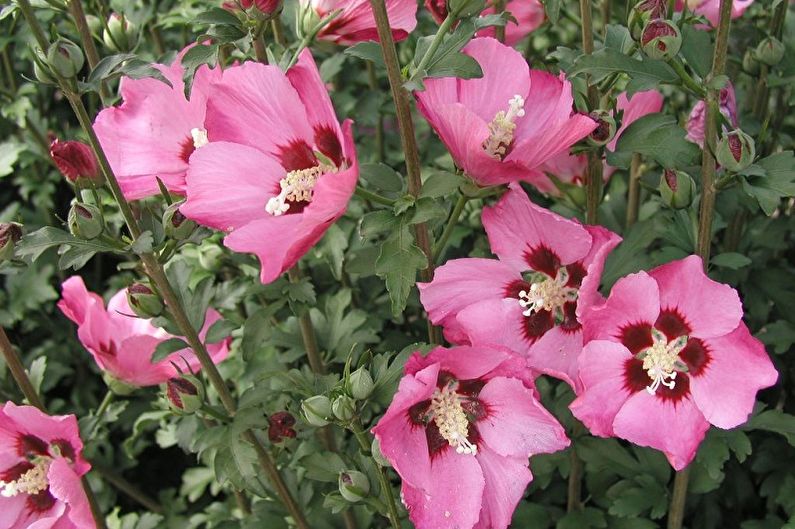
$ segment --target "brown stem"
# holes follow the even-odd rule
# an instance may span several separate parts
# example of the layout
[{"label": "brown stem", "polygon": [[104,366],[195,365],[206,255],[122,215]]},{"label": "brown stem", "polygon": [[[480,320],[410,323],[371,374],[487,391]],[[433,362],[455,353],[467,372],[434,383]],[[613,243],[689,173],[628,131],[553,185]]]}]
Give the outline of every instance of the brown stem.
[{"label": "brown stem", "polygon": [[[504,43],[505,41],[505,25],[495,26],[495,37],[499,42]],[[506,1],[504,0],[494,0],[494,8],[495,14],[500,14],[505,11]]]},{"label": "brown stem", "polygon": [[[382,163],[385,159],[384,125],[384,118],[379,108],[377,119],[375,135],[377,161]],[[371,61],[365,61],[368,75],[368,81],[371,91],[376,92],[379,90],[378,82],[376,72],[374,65]]]},{"label": "brown stem", "polygon": [[267,52],[263,38],[266,27],[267,21],[262,21],[257,27],[252,36],[252,43],[257,61],[263,64],[268,64]]},{"label": "brown stem", "polygon": [[284,35],[284,32],[281,21],[279,16],[275,16],[271,21],[271,26],[275,43],[283,47],[285,46],[286,42]]},{"label": "brown stem", "polygon": [[632,157],[631,162],[628,183],[628,193],[626,219],[626,229],[630,228],[638,220],[639,207],[640,185],[640,174],[641,158],[639,154],[635,153]]},{"label": "brown stem", "polygon": [[[585,176],[586,198],[586,224],[596,224],[598,208],[601,197],[602,171],[603,171],[602,158],[600,150],[588,152],[588,164]],[[589,55],[593,53],[594,49],[593,21],[592,16],[592,0],[580,0],[581,23],[582,33],[582,45],[584,53]],[[590,78],[587,78],[588,86],[588,96],[589,110],[595,110],[599,103],[599,94],[597,86],[591,83]]]},{"label": "brown stem", "polygon": [[675,476],[670,509],[669,510],[667,526],[668,529],[681,529],[683,523],[690,469],[689,466],[677,472]]},{"label": "brown stem", "polygon": [[582,496],[582,486],[583,464],[576,452],[575,447],[576,440],[585,432],[583,425],[579,422],[575,422],[571,435],[572,444],[569,449],[570,468],[569,472],[567,488],[567,512],[571,512],[583,509]]},{"label": "brown stem", "polygon": [[[92,34],[87,22],[81,0],[68,0],[68,8],[79,35],[89,66],[93,69],[98,63],[100,59]],[[108,95],[108,89],[103,81],[100,85],[100,97],[104,100]]]}]

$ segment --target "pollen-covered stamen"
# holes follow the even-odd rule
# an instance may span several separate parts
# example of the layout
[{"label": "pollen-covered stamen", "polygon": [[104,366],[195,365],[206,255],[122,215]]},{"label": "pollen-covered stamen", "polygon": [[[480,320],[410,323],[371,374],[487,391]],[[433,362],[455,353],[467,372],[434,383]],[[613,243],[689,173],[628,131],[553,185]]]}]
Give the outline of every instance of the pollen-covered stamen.
[{"label": "pollen-covered stamen", "polygon": [[669,342],[665,334],[653,327],[651,331],[653,344],[638,353],[637,357],[643,360],[643,366],[652,382],[646,389],[648,393],[654,395],[661,384],[670,389],[674,389],[677,372],[687,371],[687,365],[679,359],[679,353],[686,347],[688,340],[688,335],[680,336]]},{"label": "pollen-covered stamen", "polygon": [[279,216],[285,213],[289,210],[290,206],[289,202],[311,202],[313,194],[313,189],[319,177],[326,173],[332,172],[336,172],[337,168],[325,164],[321,164],[307,169],[290,171],[280,182],[281,192],[276,196],[269,199],[266,205],[266,212],[275,216]]},{"label": "pollen-covered stamen", "polygon": [[23,473],[15,480],[8,482],[0,480],[0,496],[7,497],[13,497],[19,494],[24,494],[35,495],[47,489],[49,485],[47,473],[53,458],[45,456],[36,456],[30,463],[34,466]]},{"label": "pollen-covered stamen", "polygon": [[475,455],[477,451],[477,446],[468,440],[469,429],[469,421],[462,405],[462,396],[455,391],[457,381],[451,381],[441,389],[436,389],[432,397],[431,404],[429,410],[433,420],[438,428],[441,436],[460,454],[468,454]]},{"label": "pollen-covered stamen", "polygon": [[490,134],[488,139],[483,145],[484,150],[493,158],[501,161],[513,139],[516,126],[516,119],[525,115],[524,107],[525,101],[520,95],[516,95],[508,102],[509,106],[508,112],[499,111],[488,126]]},{"label": "pollen-covered stamen", "polygon": [[579,289],[567,286],[569,275],[564,266],[557,271],[555,278],[547,277],[541,281],[531,283],[530,290],[523,290],[519,292],[519,304],[524,308],[523,315],[528,317],[542,310],[549,311],[559,320],[563,319],[563,308],[566,303],[576,301]]},{"label": "pollen-covered stamen", "polygon": [[190,130],[193,141],[193,146],[197,149],[203,147],[209,143],[207,130],[203,128],[194,128]]}]

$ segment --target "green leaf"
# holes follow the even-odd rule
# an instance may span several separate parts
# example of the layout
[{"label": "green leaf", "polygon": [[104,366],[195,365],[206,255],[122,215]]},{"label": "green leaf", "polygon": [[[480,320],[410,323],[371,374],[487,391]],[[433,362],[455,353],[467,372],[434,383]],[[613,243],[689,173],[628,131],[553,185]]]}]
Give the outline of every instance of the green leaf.
[{"label": "green leaf", "polygon": [[606,28],[606,33],[604,47],[609,48],[626,55],[632,47],[634,42],[628,29],[624,26],[609,24]]},{"label": "green leaf", "polygon": [[28,371],[29,377],[32,384],[37,393],[41,394],[41,389],[45,374],[47,365],[47,358],[43,356],[37,358],[32,362]]},{"label": "green leaf", "polygon": [[464,182],[463,178],[457,174],[445,171],[436,171],[429,176],[423,183],[419,198],[441,198],[446,197],[458,190],[459,186]]},{"label": "green leaf", "polygon": [[218,44],[207,45],[197,44],[189,49],[183,56],[181,62],[184,69],[183,73],[184,91],[186,98],[190,99],[190,96],[195,75],[197,69],[205,64],[212,68],[216,66],[219,46]]},{"label": "green leaf", "polygon": [[542,0],[544,7],[546,15],[549,19],[552,24],[556,24],[559,19],[561,4],[562,0]]},{"label": "green leaf", "polygon": [[79,239],[64,231],[54,227],[48,226],[23,236],[17,245],[16,252],[19,257],[29,256],[34,261],[38,259],[44,251],[54,247],[60,247],[67,244],[70,248],[78,248],[85,252],[89,252],[92,254],[98,252],[119,252],[116,248],[107,245],[97,240],[87,240]]},{"label": "green leaf", "polygon": [[25,150],[25,146],[15,141],[11,140],[0,143],[0,177],[1,177],[11,174],[18,159],[18,155]]},{"label": "green leaf", "polygon": [[362,217],[359,228],[359,233],[362,238],[367,239],[372,239],[379,235],[392,230],[401,222],[390,210],[377,210],[366,214]]},{"label": "green leaf", "polygon": [[[157,363],[176,351],[189,348],[189,345],[181,338],[173,337],[159,343],[156,348],[151,359],[151,363]],[[178,367],[182,368],[185,367],[181,365]]]},{"label": "green leaf", "polygon": [[344,50],[344,54],[373,62],[376,67],[385,68],[381,46],[376,42],[361,42]]},{"label": "green leaf", "polygon": [[426,268],[428,264],[427,258],[420,248],[414,244],[414,239],[408,225],[402,223],[400,227],[382,244],[380,253],[375,264],[375,270],[378,275],[385,280],[386,286],[390,296],[392,312],[394,316],[398,316],[405,308],[411,288],[415,284],[417,271]]},{"label": "green leaf", "polygon": [[207,11],[199,14],[192,21],[197,24],[204,24],[209,25],[222,24],[241,27],[241,21],[231,12],[225,9],[217,7],[214,7]]},{"label": "green leaf", "polygon": [[399,173],[390,167],[382,163],[366,163],[360,165],[360,177],[372,186],[377,189],[389,192],[400,192],[403,188],[403,179]]},{"label": "green leaf", "polygon": [[716,266],[736,270],[747,266],[751,264],[751,259],[744,255],[734,252],[727,252],[716,255],[711,258],[711,263]]},{"label": "green leaf", "polygon": [[775,354],[782,354],[788,351],[795,343],[795,324],[784,320],[779,320],[765,326],[756,336],[769,347],[773,348]]},{"label": "green leaf", "polygon": [[625,73],[630,77],[633,83],[633,91],[655,88],[661,83],[673,84],[679,81],[678,76],[670,66],[663,62],[646,58],[638,60],[610,48],[604,48],[592,54],[580,56],[575,62],[572,69],[567,73],[570,77],[582,74],[591,75],[592,81],[596,82],[613,73]]},{"label": "green leaf", "polygon": [[203,279],[194,288],[190,288],[191,273],[192,269],[184,260],[178,260],[170,263],[166,271],[169,281],[181,300],[189,320],[194,329],[198,330],[203,327],[207,309],[214,292],[212,277]]},{"label": "green leaf", "polygon": [[[483,72],[476,60],[459,52],[471,39],[477,29],[476,25],[470,20],[461,21],[458,26],[451,34],[447,35],[428,62],[424,72],[415,71],[410,80],[416,84],[420,84],[423,77],[437,77],[456,76],[464,78],[481,77]],[[428,51],[433,37],[429,36],[418,39],[415,53],[414,68],[418,67],[420,62]]]},{"label": "green leaf", "polygon": [[418,199],[415,204],[408,220],[409,224],[417,224],[429,221],[434,219],[445,218],[447,214],[447,209],[438,202],[430,198],[424,197]]},{"label": "green leaf", "polygon": [[795,156],[792,151],[784,151],[772,155],[760,160],[741,173],[741,180],[742,188],[747,194],[755,199],[766,215],[772,215],[780,204],[782,198],[795,196]]},{"label": "green leaf", "polygon": [[795,446],[795,416],[774,409],[762,412],[752,417],[750,421],[743,427],[743,430],[763,430],[778,433],[785,436],[790,445]]},{"label": "green leaf", "polygon": [[706,78],[711,69],[714,48],[710,34],[710,32],[698,29],[694,26],[686,23],[682,29],[682,41],[681,54],[687,62],[701,78]]},{"label": "green leaf", "polygon": [[205,343],[212,344],[220,342],[231,335],[233,331],[239,327],[235,323],[224,319],[219,319],[208,328],[205,339]]},{"label": "green leaf", "polygon": [[607,160],[610,165],[623,168],[628,168],[631,162],[632,154],[637,153],[653,159],[667,169],[681,168],[694,164],[697,160],[701,152],[698,146],[685,139],[686,131],[679,125],[674,117],[663,113],[653,113],[642,117],[631,124],[620,137],[617,143],[615,152],[607,152]]}]

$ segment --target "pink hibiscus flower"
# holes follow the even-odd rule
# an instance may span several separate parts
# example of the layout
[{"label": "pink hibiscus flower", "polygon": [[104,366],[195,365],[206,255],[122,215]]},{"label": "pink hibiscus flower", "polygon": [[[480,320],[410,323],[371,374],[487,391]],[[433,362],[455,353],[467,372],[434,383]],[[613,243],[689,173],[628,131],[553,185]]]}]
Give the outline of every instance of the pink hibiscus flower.
[{"label": "pink hibiscus flower", "polygon": [[81,455],[83,445],[79,435],[77,421],[74,415],[62,416],[50,416],[31,406],[19,406],[7,401],[0,411],[0,527],[7,529],[46,528],[71,529],[92,529],[96,527],[80,478],[90,470],[90,466]]},{"label": "pink hibiscus flower", "polygon": [[[717,27],[719,20],[719,14],[720,0],[685,0],[677,0],[676,5],[676,11],[682,11],[686,3],[689,10],[694,12],[707,18],[713,27]],[[731,13],[731,19],[738,19],[755,0],[734,0],[732,4]]]},{"label": "pink hibiscus flower", "polygon": [[[704,131],[706,115],[706,106],[705,101],[699,100],[691,111],[686,124],[686,128],[687,132],[686,139],[699,145],[702,149],[705,135]],[[735,92],[732,84],[730,82],[727,86],[720,90],[720,111],[729,123],[736,128],[738,125],[736,101]]]},{"label": "pink hibiscus flower", "polygon": [[[62,298],[57,305],[65,316],[78,325],[78,338],[85,348],[91,353],[100,369],[116,379],[133,386],[148,386],[160,384],[179,374],[174,364],[185,370],[186,363],[192,371],[200,370],[200,363],[191,349],[177,350],[157,362],[152,362],[153,353],[160,343],[175,337],[162,329],[153,326],[150,320],[136,317],[128,303],[125,290],[121,290],[112,297],[106,309],[101,297],[87,290],[81,276],[72,276],[62,284]],[[220,342],[207,345],[208,352],[217,364],[228,356],[228,338]],[[222,317],[214,310],[208,309],[200,336],[204,338],[210,326]]]},{"label": "pink hibiscus flower", "polygon": [[[587,156],[583,154],[574,155],[566,151],[545,162],[541,167],[538,175],[528,179],[539,191],[553,195],[558,195],[559,191],[546,174],[553,175],[562,182],[583,186],[585,173],[587,166]],[[623,111],[621,124],[613,138],[606,146],[607,150],[614,152],[618,141],[626,129],[639,118],[649,114],[658,112],[662,109],[663,101],[663,96],[655,90],[636,92],[630,99],[624,91],[617,97],[616,108],[619,112]],[[615,172],[615,168],[604,162],[603,175],[605,181]]]},{"label": "pink hibiscus flower", "polygon": [[424,359],[418,352],[407,362],[404,376],[389,408],[373,430],[383,453],[402,478],[402,498],[417,529],[454,528],[504,529],[510,524],[512,513],[532,478],[527,459],[535,454],[555,452],[568,446],[569,442],[562,427],[538,402],[522,359],[505,350],[464,346],[451,348],[436,347]]},{"label": "pink hibiscus flower", "polygon": [[582,347],[582,326],[578,315],[590,305],[602,301],[598,289],[605,258],[620,240],[619,236],[599,226],[584,226],[575,221],[566,219],[533,204],[522,189],[514,184],[495,206],[485,208],[482,217],[492,250],[500,259],[468,258],[451,260],[436,270],[433,281],[418,284],[421,300],[433,323],[443,326],[446,338],[454,343],[490,344],[504,346],[526,357],[530,368],[562,379],[577,389],[577,359]]},{"label": "pink hibiscus flower", "polygon": [[580,376],[584,389],[570,406],[572,411],[595,435],[621,437],[633,443],[662,450],[673,467],[679,471],[691,461],[710,424],[725,429],[733,428],[745,422],[753,407],[757,391],[775,384],[777,374],[761,343],[752,336],[742,320],[742,306],[736,291],[729,286],[712,281],[704,274],[700,257],[693,256],[658,267],[649,273],[641,272],[623,278],[616,283],[606,303],[589,311],[585,318],[586,345],[579,358]]},{"label": "pink hibiscus flower", "polygon": [[[365,41],[378,41],[375,18],[369,0],[299,0],[302,6],[313,8],[321,19],[335,10],[342,10],[330,23],[319,32],[316,38],[344,45],[350,45]],[[398,41],[406,39],[416,26],[417,2],[409,0],[386,0],[387,12],[394,41]]]},{"label": "pink hibiscus flower", "polygon": [[126,198],[130,200],[140,199],[161,193],[155,177],[160,178],[171,193],[185,194],[185,178],[190,156],[195,149],[208,143],[204,122],[207,97],[211,84],[221,79],[221,71],[203,66],[197,70],[189,100],[185,99],[181,59],[187,48],[181,52],[170,66],[154,64],[172,84],[172,88],[158,80],[150,78],[136,80],[124,78],[121,83],[122,104],[117,107],[106,108],[99,113],[94,124],[99,139]]},{"label": "pink hibiscus flower", "polygon": [[305,49],[295,66],[285,74],[277,67],[250,62],[226,69],[223,80],[215,85],[208,103],[206,123],[210,142],[191,157],[187,180],[187,201],[180,209],[184,215],[204,225],[228,232],[223,243],[233,251],[257,254],[261,263],[261,281],[268,284],[298,261],[345,211],[358,179],[358,165],[349,119],[341,127],[335,115],[330,99],[310,52]]},{"label": "pink hibiscus flower", "polygon": [[522,55],[492,38],[475,38],[462,50],[477,60],[485,74],[482,78],[466,80],[455,78],[426,79],[426,91],[416,93],[419,109],[446,145],[456,163],[470,177],[483,187],[529,178],[528,173],[559,153],[567,151],[571,145],[588,135],[598,125],[590,117],[572,112],[573,99],[570,82],[547,72],[530,70]]},{"label": "pink hibiscus flower", "polygon": [[[509,0],[505,6],[505,11],[510,12],[517,21],[509,21],[505,27],[505,43],[509,46],[514,46],[540,26],[545,21],[545,13],[543,5],[537,0]],[[495,36],[495,30],[492,26],[478,32],[478,36],[491,37]],[[487,15],[496,13],[493,6],[484,10],[480,15]]]}]

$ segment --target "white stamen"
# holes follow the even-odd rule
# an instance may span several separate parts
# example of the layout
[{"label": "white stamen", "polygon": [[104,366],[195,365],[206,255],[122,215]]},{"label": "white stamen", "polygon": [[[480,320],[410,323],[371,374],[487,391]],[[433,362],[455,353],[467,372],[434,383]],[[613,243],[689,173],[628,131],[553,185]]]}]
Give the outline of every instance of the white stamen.
[{"label": "white stamen", "polygon": [[453,382],[440,390],[436,389],[433,395],[430,408],[434,421],[439,429],[440,434],[449,444],[455,448],[457,453],[475,455],[478,447],[467,439],[469,422],[461,404],[461,398],[453,388],[457,383]]},{"label": "white stamen", "polygon": [[207,130],[203,128],[194,128],[190,130],[193,141],[194,148],[198,149],[208,144],[209,143]]},{"label": "white stamen", "polygon": [[45,490],[49,487],[48,474],[49,467],[53,459],[46,456],[40,456],[32,460],[33,467],[21,475],[15,480],[10,482],[0,481],[0,496],[5,497],[13,497],[19,494],[24,494],[35,495]]},{"label": "white stamen", "polygon": [[281,191],[278,195],[269,199],[266,205],[266,212],[275,216],[279,216],[287,212],[290,206],[289,202],[297,202],[302,201],[311,202],[313,194],[313,189],[319,177],[326,173],[332,172],[336,172],[337,168],[322,164],[311,168],[289,172],[280,182]]},{"label": "white stamen", "polygon": [[525,115],[524,107],[525,101],[520,95],[516,95],[508,102],[509,106],[508,112],[499,111],[488,126],[490,134],[483,146],[484,150],[493,158],[501,161],[508,147],[513,140],[513,135],[516,128],[515,120]]},{"label": "white stamen", "polygon": [[686,371],[687,367],[679,358],[679,353],[685,348],[689,336],[681,336],[670,342],[664,334],[652,327],[653,344],[639,353],[637,357],[643,359],[643,366],[652,382],[646,389],[648,393],[654,395],[661,384],[673,390],[678,371]]},{"label": "white stamen", "polygon": [[558,318],[563,318],[563,308],[566,302],[577,301],[578,289],[567,286],[569,275],[565,268],[560,268],[554,279],[548,277],[539,282],[531,284],[529,291],[523,290],[519,292],[519,304],[524,308],[523,315],[528,317],[537,312],[544,310],[551,312]]}]

